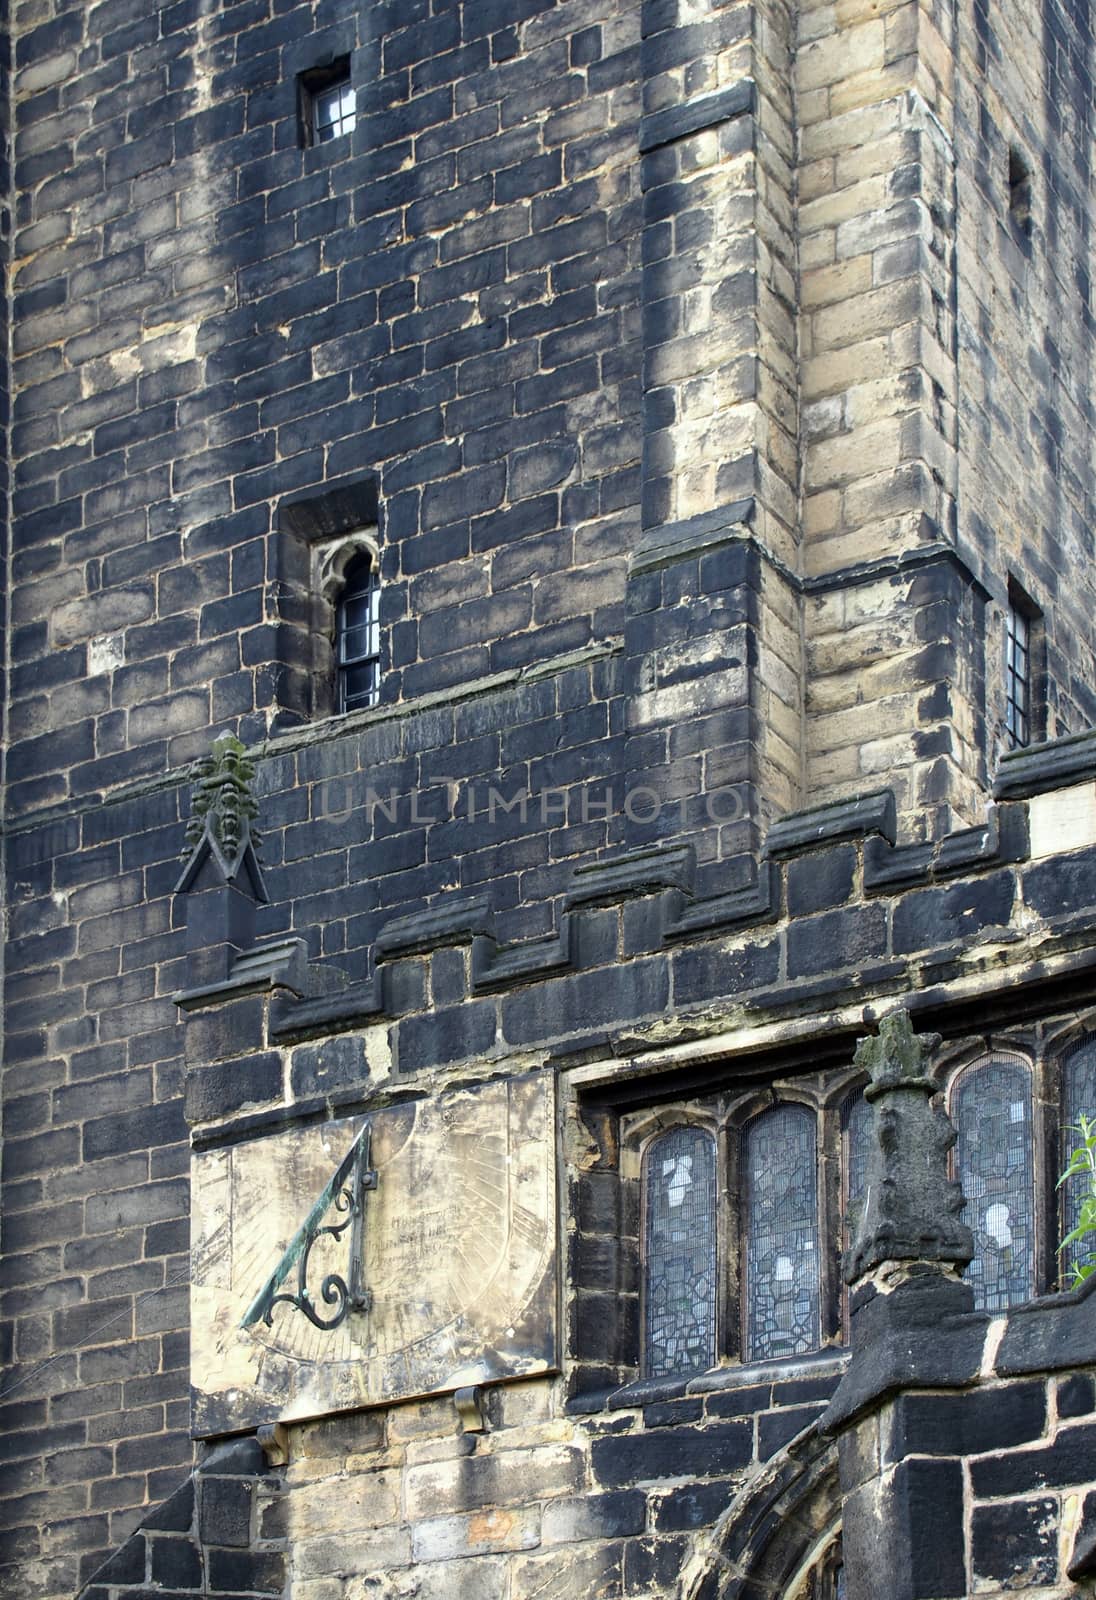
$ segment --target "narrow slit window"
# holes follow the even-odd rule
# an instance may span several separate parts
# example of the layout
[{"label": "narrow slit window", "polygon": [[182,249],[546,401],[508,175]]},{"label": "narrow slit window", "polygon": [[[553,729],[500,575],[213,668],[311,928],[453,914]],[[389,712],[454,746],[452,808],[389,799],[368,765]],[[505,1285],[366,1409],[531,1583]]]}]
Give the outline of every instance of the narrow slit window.
[{"label": "narrow slit window", "polygon": [[783,1105],[766,1112],[749,1124],[745,1133],[745,1231],[746,1235],[745,1354],[747,1360],[770,1359],[806,1353],[820,1346],[820,1260],[815,1113],[802,1106]]},{"label": "narrow slit window", "polygon": [[[1063,1169],[1076,1145],[1082,1141],[1078,1128],[1080,1117],[1096,1118],[1096,1035],[1089,1035],[1068,1054],[1063,1065],[1063,1120],[1061,1165]],[[1079,1224],[1082,1204],[1090,1187],[1083,1174],[1076,1174],[1062,1186],[1062,1239]],[[1096,1259],[1096,1250],[1091,1242],[1066,1246],[1059,1258],[1064,1282],[1070,1287],[1073,1268],[1087,1265]]]},{"label": "narrow slit window", "polygon": [[347,568],[336,614],[336,650],[339,710],[345,713],[377,705],[380,683],[380,626],[379,621],[380,587],[372,557],[367,553],[356,557]]},{"label": "narrow slit window", "polygon": [[966,1275],[974,1290],[977,1309],[997,1312],[1030,1299],[1035,1293],[1033,1111],[1031,1072],[1026,1063],[1005,1057],[996,1057],[968,1068],[960,1075],[954,1097],[954,1119],[958,1134],[957,1153],[958,1174],[967,1203],[964,1218],[974,1233],[975,1255]]},{"label": "narrow slit window", "polygon": [[1013,603],[1009,603],[1006,626],[1006,731],[1012,748],[1027,746],[1031,741],[1031,643],[1029,618]]},{"label": "narrow slit window", "polygon": [[1023,151],[1013,145],[1009,151],[1009,213],[1012,220],[1021,231],[1026,232],[1030,229],[1032,213],[1033,180],[1031,167]]},{"label": "narrow slit window", "polygon": [[705,1371],[716,1362],[717,1225],[716,1214],[716,1149],[714,1137],[704,1129],[682,1126],[661,1134],[649,1145],[644,1164],[644,1329],[645,1369],[648,1376],[661,1377]]}]

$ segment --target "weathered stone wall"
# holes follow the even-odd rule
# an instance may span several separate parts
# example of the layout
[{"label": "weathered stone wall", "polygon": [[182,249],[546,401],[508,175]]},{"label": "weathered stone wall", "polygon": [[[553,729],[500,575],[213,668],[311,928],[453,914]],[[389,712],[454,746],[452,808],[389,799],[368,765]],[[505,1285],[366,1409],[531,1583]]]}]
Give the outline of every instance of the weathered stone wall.
[{"label": "weathered stone wall", "polygon": [[1096,1437],[1096,1391],[1092,1369],[1091,1292],[1083,1289],[1020,1307],[995,1320],[969,1313],[925,1315],[915,1305],[928,1280],[894,1291],[895,1299],[909,1295],[905,1308],[888,1312],[892,1334],[858,1349],[821,1429],[839,1435],[847,1590],[851,1600],[867,1600],[878,1592],[879,1574],[886,1571],[895,1599],[1023,1593],[1049,1600],[1087,1594],[1096,1575],[1096,1513],[1091,1454]]},{"label": "weathered stone wall", "polygon": [[81,1600],[115,1600],[118,1596],[139,1594],[209,1596],[223,1600],[278,1596],[285,1593],[286,1574],[281,1476],[269,1470],[256,1440],[252,1437],[228,1442],[209,1451],[191,1476],[143,1521],[141,1528],[96,1571],[92,1583],[82,1591]]},{"label": "weathered stone wall", "polygon": [[[1092,725],[1094,712],[1091,410],[1090,394],[1094,355],[1091,277],[1093,186],[1093,31],[1089,0],[1048,0],[1036,6],[1018,2],[961,9],[955,132],[958,212],[959,535],[964,547],[985,564],[979,575],[996,603],[988,632],[987,748],[991,756],[1002,740],[1005,582],[1011,574],[1043,612],[1047,658],[1047,735],[1053,737]],[[1010,151],[1030,174],[1030,217],[1023,197],[1010,209]]]},{"label": "weathered stone wall", "polygon": [[[1055,732],[1092,720],[1087,464],[1084,93],[1086,10],[963,14],[957,89],[948,6],[767,0],[426,0],[64,5],[28,0],[14,17],[13,391],[6,899],[3,1389],[4,1599],[65,1600],[189,1473],[187,1128],[251,1118],[260,1132],[445,1079],[557,1061],[695,1074],[759,1048],[765,1067],[810,1037],[841,1060],[869,1003],[913,989],[926,1015],[967,1033],[1010,1008],[1081,1006],[1095,893],[1087,801],[1070,836],[1046,806],[1029,861],[1019,785],[985,821],[997,710],[984,707],[1007,561],[1047,610]],[[732,1390],[611,1406],[603,1390],[637,1378],[635,1280],[603,1281],[617,1221],[586,1203],[610,1164],[576,1178],[566,1234],[590,1322],[567,1321],[567,1381],[492,1397],[492,1431],[477,1443],[457,1433],[447,1401],[371,1419],[304,1430],[289,1473],[306,1600],[357,1600],[364,1576],[333,1551],[343,1507],[333,1484],[392,1476],[393,1568],[442,1593],[448,1551],[474,1584],[562,1582],[656,1592],[780,1432],[809,1420],[779,1384],[735,1415]],[[181,1026],[173,997],[187,982],[184,905],[174,899],[190,760],[233,725],[257,754],[270,902],[257,913],[260,939],[301,938],[313,966],[297,1004],[281,972]],[[350,486],[375,508],[384,604],[381,708],[322,723],[308,544],[290,504]],[[1045,145],[1047,275],[998,224],[1000,128],[1023,120],[1030,71],[1048,134],[1068,104],[1065,133]],[[342,53],[352,57],[360,121],[341,147],[298,148],[296,74]],[[542,1449],[573,1463],[543,1494],[500,1506],[494,1487]],[[986,351],[1039,327],[1068,330],[1016,379]],[[669,1462],[690,1480],[715,1441],[719,1488],[670,1510]],[[1053,481],[1023,471],[1023,409],[1038,411]],[[782,814],[891,785],[898,798],[792,819]],[[700,1066],[657,1058],[669,1035],[693,1039]],[[605,1402],[594,1424],[564,1409],[564,1393]],[[433,1470],[439,1506],[414,1500]],[[1069,772],[1092,787],[1086,751]]]},{"label": "weathered stone wall", "polygon": [[804,428],[801,482],[806,593],[808,793],[813,800],[861,791],[885,771],[895,786],[902,832],[921,838],[981,816],[986,769],[981,730],[981,597],[963,560],[941,554],[955,549],[957,375],[955,365],[954,289],[955,211],[952,142],[954,79],[951,8],[943,4],[801,6],[795,76],[799,134],[799,244],[802,292],[800,363]]},{"label": "weathered stone wall", "polygon": [[[169,895],[181,842],[179,765],[208,747],[210,727],[239,723],[250,736],[308,712],[310,656],[297,627],[283,538],[269,538],[277,495],[344,476],[376,475],[383,509],[387,693],[395,698],[539,659],[621,628],[624,552],[633,541],[639,495],[637,19],[632,5],[413,7],[180,5],[155,10],[110,0],[98,7],[22,8],[16,19],[15,458],[10,735],[7,852],[8,951],[4,1331],[13,1366],[5,1391],[6,1593],[63,1594],[175,1484],[189,1463],[186,1326],[188,1205],[178,1018],[170,997],[183,978]],[[326,55],[352,51],[361,117],[351,150],[298,149],[295,74]],[[582,673],[559,706],[552,687],[539,730],[543,755],[608,731]],[[422,830],[409,845],[384,849],[389,904],[417,904],[452,880],[447,862],[413,878],[425,855]],[[332,884],[322,836],[331,811],[320,801],[315,842],[287,852],[302,898]],[[169,785],[136,801],[99,806],[119,784],[164,774]],[[368,918],[382,891],[356,888],[352,918]],[[304,816],[292,796],[276,828]]]},{"label": "weathered stone wall", "polygon": [[[16,345],[17,552],[9,804],[12,811],[91,794],[193,757],[208,744],[208,727],[240,721],[248,737],[308,712],[307,658],[282,592],[283,558],[267,543],[277,496],[335,479],[376,474],[382,510],[387,699],[547,657],[620,629],[624,556],[635,537],[639,482],[638,14],[631,3],[390,8],[344,3],[282,10],[182,4],[150,15],[111,0],[20,31],[16,102],[20,197],[13,272],[25,300]],[[351,145],[298,148],[296,73],[339,53],[351,53],[360,114]]]},{"label": "weathered stone wall", "polygon": [[[803,504],[808,645],[808,792],[812,797],[853,792],[882,770],[893,773],[911,837],[927,818],[976,820],[1004,738],[1004,610],[1011,576],[1045,614],[1046,679],[1037,683],[1051,737],[1092,724],[1093,665],[1087,392],[1092,359],[1089,273],[1091,192],[1091,21],[1088,7],[1049,3],[961,8],[957,34],[946,5],[801,7],[796,76],[800,151],[799,244],[802,284]],[[926,584],[911,561],[873,571],[875,563],[942,544],[957,553],[947,583]],[[1010,152],[1031,171],[1032,214],[1010,190]],[[863,706],[877,709],[872,738],[862,737]]]},{"label": "weathered stone wall", "polygon": [[189,1163],[182,1103],[183,1039],[170,993],[181,974],[173,967],[169,887],[177,873],[178,795],[170,790],[139,803],[101,809],[7,836],[7,1046],[4,1085],[4,1324],[10,1361],[2,1387],[4,1595],[71,1595],[84,1572],[178,1485],[190,1462],[188,1381]]}]

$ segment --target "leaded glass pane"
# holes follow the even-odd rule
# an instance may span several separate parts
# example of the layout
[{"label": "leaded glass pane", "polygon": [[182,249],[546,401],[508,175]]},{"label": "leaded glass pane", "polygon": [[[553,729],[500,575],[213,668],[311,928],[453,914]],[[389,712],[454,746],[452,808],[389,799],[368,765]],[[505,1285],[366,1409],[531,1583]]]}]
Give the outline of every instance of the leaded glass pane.
[{"label": "leaded glass pane", "polygon": [[714,1137],[703,1129],[681,1126],[660,1135],[649,1145],[644,1168],[645,1204],[644,1302],[645,1306],[645,1370],[649,1376],[661,1377],[707,1370],[716,1362],[716,1149]]},{"label": "leaded glass pane", "polygon": [[[873,1113],[861,1089],[857,1089],[845,1102],[842,1112],[842,1147],[840,1245],[842,1252],[850,1250],[858,1226],[865,1195]],[[841,1291],[840,1308],[843,1339],[847,1341],[851,1333],[848,1288],[843,1284]]]},{"label": "leaded glass pane", "polygon": [[789,1356],[816,1349],[820,1343],[820,1262],[816,1162],[816,1124],[814,1114],[802,1107],[788,1105],[774,1108],[753,1121],[746,1130],[746,1282],[746,1358],[752,1360]]},{"label": "leaded glass pane", "polygon": [[[1096,1118],[1096,1035],[1085,1040],[1067,1056],[1063,1070],[1063,1102],[1064,1126],[1062,1140],[1062,1167],[1066,1164],[1075,1146],[1081,1142],[1080,1134],[1076,1131],[1080,1117]],[[1081,1204],[1090,1186],[1083,1174],[1077,1174],[1063,1186],[1063,1237],[1079,1223]],[[1068,1276],[1071,1268],[1096,1260],[1096,1249],[1091,1242],[1067,1247],[1060,1257],[1064,1274]]]},{"label": "leaded glass pane", "polygon": [[840,1538],[818,1564],[813,1567],[804,1584],[795,1589],[795,1600],[846,1600],[846,1588],[841,1543]]},{"label": "leaded glass pane", "polygon": [[867,1172],[873,1111],[860,1089],[846,1103],[843,1118],[845,1141],[844,1157],[845,1167],[845,1212],[844,1221],[845,1247],[849,1244],[858,1222],[867,1181]]},{"label": "leaded glass pane", "polygon": [[1032,1094],[1030,1070],[1024,1064],[1003,1058],[963,1072],[954,1101],[954,1117],[958,1133],[957,1160],[959,1176],[967,1203],[964,1218],[974,1232],[975,1254],[967,1273],[978,1310],[998,1311],[1031,1298],[1034,1292],[1034,1203]]}]

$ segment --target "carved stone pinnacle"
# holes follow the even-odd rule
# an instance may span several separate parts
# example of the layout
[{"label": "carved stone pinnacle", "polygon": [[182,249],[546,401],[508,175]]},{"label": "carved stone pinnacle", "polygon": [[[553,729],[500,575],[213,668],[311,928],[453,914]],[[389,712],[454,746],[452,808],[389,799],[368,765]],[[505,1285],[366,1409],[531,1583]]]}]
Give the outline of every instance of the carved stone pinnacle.
[{"label": "carved stone pinnacle", "polygon": [[850,1285],[887,1262],[964,1267],[973,1257],[973,1235],[960,1218],[965,1203],[960,1184],[950,1177],[948,1155],[957,1135],[938,1098],[938,1089],[926,1066],[926,1057],[938,1040],[915,1035],[908,1013],[900,1011],[882,1020],[878,1036],[860,1040],[854,1061],[871,1076],[864,1096],[873,1107],[864,1200],[852,1245],[845,1255],[844,1276]]},{"label": "carved stone pinnacle", "polygon": [[255,771],[242,742],[232,734],[224,734],[214,741],[211,753],[196,764],[194,771],[195,785],[192,798],[192,814],[186,833],[186,844],[192,851],[205,835],[209,836],[229,862],[238,861],[249,842],[254,850],[259,845],[259,836],[252,823],[258,812],[258,804],[251,790]]}]

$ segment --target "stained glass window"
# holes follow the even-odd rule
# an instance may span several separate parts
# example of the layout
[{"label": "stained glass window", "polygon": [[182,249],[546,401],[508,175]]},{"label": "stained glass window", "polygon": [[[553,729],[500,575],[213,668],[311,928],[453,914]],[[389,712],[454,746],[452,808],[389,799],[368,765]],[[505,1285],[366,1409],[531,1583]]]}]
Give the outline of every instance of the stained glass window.
[{"label": "stained glass window", "polygon": [[[864,1202],[873,1118],[873,1112],[861,1089],[857,1089],[845,1102],[842,1113],[840,1248],[844,1253],[850,1249],[857,1230]],[[848,1285],[841,1284],[840,1313],[843,1337],[847,1342],[851,1333]]]},{"label": "stained glass window", "polygon": [[998,1311],[1031,1298],[1034,1292],[1034,1208],[1032,1079],[1027,1065],[1004,1057],[967,1069],[960,1077],[954,1101],[954,1119],[958,1132],[957,1159],[958,1173],[967,1202],[964,1217],[974,1234],[975,1256],[967,1272],[978,1310]]},{"label": "stained glass window", "polygon": [[816,1118],[812,1112],[801,1106],[783,1105],[766,1112],[747,1126],[745,1141],[745,1218],[746,1240],[745,1302],[745,1354],[748,1361],[789,1356],[816,1349],[820,1343],[820,1262],[816,1160]]},{"label": "stained glass window", "polygon": [[857,1090],[847,1101],[843,1110],[845,1191],[844,1196],[844,1230],[846,1248],[850,1241],[858,1223],[867,1181],[867,1172],[873,1114],[862,1090]]},{"label": "stained glass window", "polygon": [[714,1137],[704,1129],[682,1126],[659,1135],[648,1148],[644,1170],[645,1216],[644,1292],[645,1318],[645,1365],[648,1376],[661,1377],[707,1370],[716,1362],[716,1279],[717,1275],[716,1148]]},{"label": "stained glass window", "polygon": [[[1096,1118],[1096,1036],[1089,1036],[1067,1055],[1063,1068],[1063,1105],[1062,1164],[1063,1169],[1074,1147],[1081,1141],[1076,1129],[1081,1115]],[[1081,1203],[1089,1187],[1083,1175],[1076,1175],[1064,1185],[1063,1236],[1078,1225]],[[1065,1279],[1070,1279],[1069,1269],[1092,1260],[1096,1252],[1091,1244],[1067,1247],[1060,1257]]]}]

